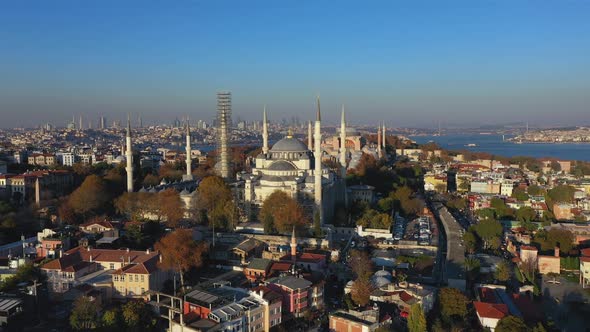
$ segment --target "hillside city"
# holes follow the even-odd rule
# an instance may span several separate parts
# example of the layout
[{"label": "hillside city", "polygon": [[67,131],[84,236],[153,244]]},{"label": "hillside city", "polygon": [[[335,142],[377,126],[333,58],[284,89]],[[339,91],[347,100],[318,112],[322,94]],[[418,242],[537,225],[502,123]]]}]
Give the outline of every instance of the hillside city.
[{"label": "hillside city", "polygon": [[32,129],[0,130],[0,331],[195,331],[582,331],[587,328],[590,292],[590,162],[495,156],[485,153],[446,150],[431,142],[419,145],[397,130],[382,125],[353,128],[347,124],[344,108],[338,127],[323,126],[319,96],[313,122],[296,120],[270,123],[266,108],[257,122],[231,121],[231,93],[217,93],[217,118],[211,123],[176,119],[173,124],[143,126],[141,119],[108,125],[103,117],[95,126],[72,122],[62,126],[45,125]]}]

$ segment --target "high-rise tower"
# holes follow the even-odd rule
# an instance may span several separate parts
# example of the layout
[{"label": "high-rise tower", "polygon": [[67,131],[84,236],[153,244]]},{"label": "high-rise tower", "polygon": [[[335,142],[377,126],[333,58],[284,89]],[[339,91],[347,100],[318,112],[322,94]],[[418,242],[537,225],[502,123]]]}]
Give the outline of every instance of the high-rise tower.
[{"label": "high-rise tower", "polygon": [[316,211],[319,215],[320,220],[320,224],[323,224],[322,194],[322,166],[321,143],[321,121],[320,100],[318,95],[317,100],[317,111],[315,125],[314,142],[315,140],[314,146],[315,150],[314,155],[315,168],[314,175],[314,197],[315,205],[317,210]]},{"label": "high-rise tower", "polygon": [[193,180],[192,171],[192,153],[191,140],[190,125],[189,120],[187,117],[186,126],[186,173],[183,177],[184,182],[185,181],[189,181]]},{"label": "high-rise tower", "polygon": [[263,139],[263,145],[262,150],[263,154],[267,154],[269,150],[268,145],[268,125],[266,109],[266,105],[264,106],[263,115],[263,135],[262,133]]},{"label": "high-rise tower", "polygon": [[346,125],[345,116],[344,105],[342,105],[341,118],[340,139],[340,162],[342,170],[342,177],[344,178],[346,175]]},{"label": "high-rise tower", "polygon": [[131,129],[131,124],[130,115],[128,115],[127,127],[126,136],[126,162],[127,184],[127,192],[133,192],[133,156],[132,152]]},{"label": "high-rise tower", "polygon": [[219,171],[221,177],[225,179],[230,179],[229,151],[228,143],[229,141],[229,131],[231,124],[231,92],[217,92],[217,122],[218,126],[217,131],[218,149]]}]

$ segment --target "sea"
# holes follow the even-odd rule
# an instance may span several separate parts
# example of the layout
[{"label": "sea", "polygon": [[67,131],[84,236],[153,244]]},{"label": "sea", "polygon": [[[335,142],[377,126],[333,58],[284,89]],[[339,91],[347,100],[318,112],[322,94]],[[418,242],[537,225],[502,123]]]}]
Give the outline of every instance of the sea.
[{"label": "sea", "polygon": [[[410,136],[410,138],[420,144],[424,144],[432,141],[444,148],[450,150],[461,150],[463,149],[475,152],[486,152],[495,155],[508,157],[519,156],[526,156],[538,158],[555,158],[563,160],[577,160],[590,161],[590,143],[525,143],[519,144],[503,140],[503,135],[489,134],[449,134],[451,135],[431,136]],[[507,139],[511,136],[506,135],[504,138]],[[474,143],[475,146],[466,146]]]}]

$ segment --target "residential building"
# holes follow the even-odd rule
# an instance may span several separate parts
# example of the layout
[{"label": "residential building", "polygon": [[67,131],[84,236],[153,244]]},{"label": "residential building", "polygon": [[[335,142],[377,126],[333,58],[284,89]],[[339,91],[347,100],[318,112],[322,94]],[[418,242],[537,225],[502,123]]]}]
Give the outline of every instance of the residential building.
[{"label": "residential building", "polygon": [[329,317],[329,325],[330,331],[341,332],[368,332],[375,331],[380,326],[379,321],[379,310],[374,309],[370,310],[361,311],[349,310],[339,310],[330,314]]},{"label": "residential building", "polygon": [[304,278],[300,278],[290,275],[287,276],[272,278],[266,281],[266,286],[282,295],[283,299],[282,302],[284,311],[291,314],[295,317],[302,317],[306,309],[310,308],[308,297],[312,283]]}]

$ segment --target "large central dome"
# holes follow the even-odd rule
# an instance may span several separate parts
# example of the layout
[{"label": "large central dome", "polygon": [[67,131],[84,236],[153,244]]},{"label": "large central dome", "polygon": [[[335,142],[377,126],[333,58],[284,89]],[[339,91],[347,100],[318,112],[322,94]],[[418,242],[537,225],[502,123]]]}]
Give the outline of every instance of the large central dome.
[{"label": "large central dome", "polygon": [[292,137],[285,137],[277,142],[273,145],[270,151],[273,152],[304,152],[308,150],[307,146],[304,143],[297,139]]}]

